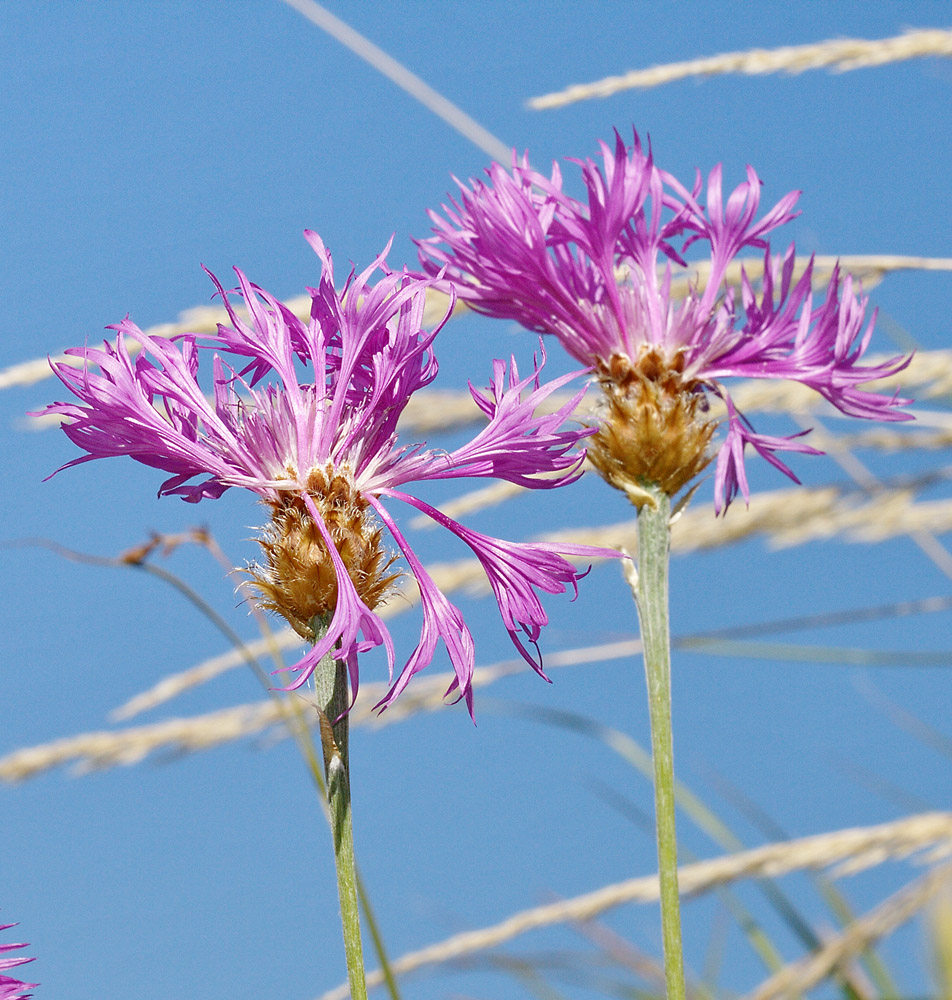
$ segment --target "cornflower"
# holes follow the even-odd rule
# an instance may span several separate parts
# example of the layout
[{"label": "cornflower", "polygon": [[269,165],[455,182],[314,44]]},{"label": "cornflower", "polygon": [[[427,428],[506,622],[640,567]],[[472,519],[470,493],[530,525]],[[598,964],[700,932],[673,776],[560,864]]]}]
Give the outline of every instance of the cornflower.
[{"label": "cornflower", "polygon": [[[796,482],[798,478],[776,453],[786,451],[819,454],[796,434],[786,437],[758,434],[735,406],[722,380],[733,377],[794,380],[811,387],[845,415],[891,421],[911,419],[897,409],[909,400],[862,390],[860,384],[893,375],[909,364],[902,357],[864,367],[859,363],[871,339],[875,316],[864,327],[867,298],[857,294],[852,277],[835,268],[823,300],[814,306],[811,260],[802,276],[794,282],[795,247],[773,256],[765,235],[793,218],[800,191],[790,192],[758,220],[761,182],[752,167],[724,204],[720,165],[708,175],[706,210],[699,202],[703,183],[699,172],[691,191],[656,166],[636,134],[630,151],[616,131],[615,150],[601,142],[602,169],[591,158],[580,162],[587,204],[564,193],[558,164],[548,178],[531,169],[527,155],[515,160],[511,174],[495,163],[487,171],[489,182],[459,183],[461,196],[430,215],[435,236],[418,241],[422,266],[479,312],[516,320],[530,330],[554,335],[572,356],[593,369],[603,393],[597,433],[588,446],[589,459],[606,480],[642,506],[645,484],[657,484],[671,497],[698,475],[711,460],[710,443],[718,422],[709,418],[709,393],[723,399],[727,431],[717,451],[714,491],[716,512],[724,511],[738,493],[750,501],[744,458],[747,445]],[[675,268],[688,269],[683,252],[694,243],[707,245],[711,269],[703,287],[693,283],[682,296],[673,294]],[[764,251],[764,281],[759,294],[743,270],[739,289],[726,284],[728,267],[748,246]]]},{"label": "cornflower", "polygon": [[[862,390],[861,384],[896,374],[909,363],[902,357],[864,367],[860,362],[871,339],[875,317],[865,324],[866,301],[836,266],[823,299],[814,306],[811,263],[795,282],[795,247],[773,256],[766,235],[793,218],[799,192],[790,192],[759,219],[760,181],[752,167],[724,203],[720,165],[708,175],[704,208],[700,172],[690,191],[657,166],[636,135],[630,151],[617,133],[614,150],[602,142],[602,168],[591,159],[580,162],[587,204],[565,194],[557,164],[548,178],[531,169],[527,154],[515,158],[511,175],[496,163],[488,169],[489,182],[470,181],[440,214],[430,211],[434,236],[417,242],[424,272],[447,285],[478,312],[515,320],[531,330],[555,336],[572,356],[592,369],[603,393],[587,457],[608,483],[626,494],[638,510],[638,564],[627,571],[640,622],[650,715],[666,994],[668,1000],[684,1000],[674,795],[668,571],[672,498],[708,466],[718,421],[709,416],[711,394],[724,401],[727,429],[717,454],[714,482],[715,511],[721,514],[739,493],[750,502],[744,455],[747,445],[796,482],[778,452],[820,453],[794,436],[758,434],[737,408],[722,380],[733,377],[794,380],[811,387],[846,416],[894,421],[912,418],[898,409],[909,401]],[[689,268],[683,253],[694,244],[706,245],[711,260],[708,278],[675,295],[675,268]],[[728,268],[747,247],[764,251],[763,283],[759,294],[742,268],[739,289],[728,283]]]},{"label": "cornflower", "polygon": [[[38,985],[37,983],[28,983],[7,975],[6,972],[11,969],[36,960],[32,957],[24,957],[6,958],[0,957],[0,1000],[27,1000],[34,995],[26,991]],[[9,943],[0,945],[0,955],[29,946],[25,943]],[[0,932],[18,925],[14,923],[4,925],[0,925]]]},{"label": "cornflower", "polygon": [[[252,490],[271,513],[258,541],[266,559],[248,569],[262,605],[281,614],[313,647],[291,670],[297,674],[285,690],[297,689],[313,675],[350,989],[355,1000],[366,998],[351,819],[347,712],[358,692],[358,655],[382,645],[387,650],[391,687],[376,707],[384,710],[433,657],[442,639],[455,672],[446,695],[457,693],[473,713],[474,640],[461,613],[435,585],[384,502],[401,500],[438,522],[470,547],[485,571],[506,629],[523,658],[544,678],[537,642],[547,617],[536,591],[562,593],[583,575],[563,555],[620,555],[592,547],[503,541],[469,529],[404,489],[411,483],[463,477],[495,477],[533,489],[554,488],[577,480],[585,453],[575,450],[588,429],[562,429],[585,389],[553,413],[538,416],[535,409],[575,375],[540,383],[541,362],[521,378],[515,360],[495,362],[488,391],[469,390],[488,422],[472,440],[450,452],[397,443],[396,424],[413,393],[431,383],[438,373],[431,344],[454,307],[430,333],[422,329],[426,291],[435,281],[389,270],[384,253],[336,292],[331,256],[315,232],[304,232],[323,268],[306,323],[235,268],[249,322],[237,314],[220,282],[209,273],[232,321],[201,342],[192,334],[172,342],[147,335],[127,318],[118,325],[116,345],[71,350],[85,362],[82,371],[61,363],[52,367],[61,380],[81,401],[52,403],[44,412],[63,416],[66,435],[87,453],[64,467],[121,454],[171,473],[158,492],[194,502],[219,497],[233,486]],[[395,680],[393,639],[375,609],[388,597],[399,574],[383,542],[386,528],[419,586],[423,620],[419,641]],[[201,347],[214,349],[211,399],[207,399],[198,379]],[[124,338],[133,337],[145,350],[133,363]],[[371,287],[369,278],[379,269],[383,276]]]},{"label": "cornflower", "polygon": [[[505,626],[517,649],[535,671],[545,678],[536,644],[547,617],[536,591],[562,593],[583,575],[561,555],[601,556],[618,554],[582,546],[503,541],[469,529],[403,489],[409,483],[463,477],[496,477],[533,489],[554,488],[577,480],[583,453],[573,450],[589,430],[562,428],[583,392],[553,413],[536,415],[536,407],[575,376],[566,375],[541,385],[539,363],[527,377],[520,377],[515,360],[495,362],[488,392],[469,390],[489,422],[471,441],[450,452],[397,443],[395,425],[413,393],[434,380],[438,366],[430,346],[448,315],[429,334],[421,329],[426,289],[435,282],[387,270],[383,254],[336,292],[331,256],[315,232],[304,233],[323,266],[319,287],[311,290],[310,321],[304,322],[235,268],[249,323],[237,314],[220,282],[209,273],[232,321],[202,343],[192,334],[172,342],[147,335],[127,318],[117,325],[116,343],[67,351],[85,361],[82,369],[54,363],[54,372],[81,402],[56,402],[43,411],[64,418],[63,431],[86,453],[61,468],[120,454],[173,474],[158,491],[195,503],[241,486],[257,494],[272,515],[259,540],[267,563],[248,568],[263,605],[280,613],[314,647],[290,669],[296,676],[286,689],[300,688],[326,653],[347,663],[354,698],[358,687],[358,654],[380,645],[386,649],[392,685],[377,707],[388,707],[415,674],[431,661],[442,638],[456,674],[446,694],[459,693],[472,713],[473,639],[461,613],[434,584],[383,501],[399,499],[429,516],[470,546],[485,570]],[[386,527],[420,588],[423,622],[419,642],[394,681],[394,647],[385,623],[375,612],[399,574],[383,543]],[[200,347],[214,348],[211,401],[198,382]],[[133,363],[124,338],[137,340],[145,350]],[[372,288],[368,281],[378,268],[384,274]]]}]

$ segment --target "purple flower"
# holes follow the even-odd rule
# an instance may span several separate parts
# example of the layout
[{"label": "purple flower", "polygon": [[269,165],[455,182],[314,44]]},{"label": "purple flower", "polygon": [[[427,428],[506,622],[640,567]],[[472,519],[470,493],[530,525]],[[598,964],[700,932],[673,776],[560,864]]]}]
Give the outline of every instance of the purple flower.
[{"label": "purple flower", "polygon": [[[233,485],[254,491],[271,511],[271,521],[259,539],[268,565],[249,568],[263,605],[279,612],[315,646],[293,669],[297,675],[288,689],[302,686],[327,651],[347,662],[355,696],[358,654],[381,645],[387,650],[392,687],[378,707],[386,707],[433,655],[442,638],[457,675],[447,693],[458,691],[472,711],[473,639],[462,616],[430,578],[384,503],[393,499],[410,504],[445,526],[470,547],[483,564],[513,643],[543,678],[541,662],[525,648],[520,632],[533,647],[547,618],[536,591],[562,593],[583,575],[559,554],[588,556],[617,554],[583,546],[506,542],[473,532],[403,490],[409,483],[469,476],[498,478],[532,488],[551,488],[575,481],[583,454],[574,449],[589,430],[562,428],[582,394],[552,413],[537,416],[536,407],[575,376],[539,383],[540,364],[522,378],[515,363],[496,362],[488,392],[469,391],[489,422],[471,441],[451,452],[397,444],[395,425],[413,393],[432,382],[438,370],[430,345],[446,318],[429,334],[421,329],[426,290],[434,281],[387,270],[383,255],[336,293],[330,256],[317,234],[304,233],[323,265],[319,287],[311,290],[310,321],[305,322],[235,269],[249,321],[237,315],[221,285],[211,276],[232,320],[203,344],[192,334],[171,342],[147,335],[127,319],[118,325],[117,344],[69,351],[86,362],[82,371],[57,363],[53,370],[81,402],[54,403],[44,411],[65,417],[64,431],[86,454],[63,466],[123,454],[172,474],[160,487],[159,495],[178,495],[190,502],[219,497]],[[383,548],[383,529],[387,528],[420,587],[423,620],[420,641],[394,682],[394,643],[374,608],[390,593],[395,558]],[[199,383],[200,351],[214,347],[211,400]],[[123,341],[127,335],[142,343],[144,352],[133,362]],[[377,268],[384,273],[373,287],[368,281]]]},{"label": "purple flower", "polygon": [[[27,1000],[34,995],[26,991],[38,985],[37,983],[28,983],[6,975],[6,971],[35,960],[31,957],[24,957],[6,958],[0,957],[0,1000]],[[29,946],[25,943],[10,943],[8,944],[0,944],[0,955]],[[0,925],[0,932],[16,926],[16,924]]]},{"label": "purple flower", "polygon": [[[845,415],[891,421],[912,419],[896,409],[910,401],[861,389],[863,383],[898,373],[910,360],[899,358],[866,367],[859,363],[870,341],[875,316],[864,326],[867,299],[856,294],[852,279],[835,269],[823,299],[815,304],[811,287],[812,261],[798,281],[794,280],[794,247],[773,256],[765,235],[793,218],[799,192],[791,192],[758,219],[760,181],[752,168],[724,204],[720,165],[708,177],[706,209],[699,202],[702,186],[699,174],[691,191],[657,167],[636,136],[630,151],[617,134],[614,151],[602,142],[602,167],[590,159],[580,163],[587,204],[565,194],[557,164],[550,179],[532,170],[525,155],[509,173],[496,163],[487,170],[489,182],[460,183],[460,198],[430,214],[436,236],[418,241],[422,266],[479,312],[516,320],[530,330],[555,335],[572,356],[594,369],[608,400],[604,425],[589,446],[589,457],[610,482],[637,492],[639,480],[668,483],[673,494],[709,461],[708,445],[715,426],[705,419],[705,393],[713,393],[727,404],[727,432],[716,457],[715,506],[719,512],[739,493],[750,500],[743,455],[747,444],[796,482],[795,474],[776,456],[778,451],[818,452],[796,438],[758,435],[732,402],[724,378],[792,379],[814,389]],[[694,243],[705,244],[712,264],[706,282],[675,294],[671,283],[687,265],[682,253]],[[746,246],[764,251],[764,280],[759,294],[742,270],[739,289],[727,284],[728,267]]]}]

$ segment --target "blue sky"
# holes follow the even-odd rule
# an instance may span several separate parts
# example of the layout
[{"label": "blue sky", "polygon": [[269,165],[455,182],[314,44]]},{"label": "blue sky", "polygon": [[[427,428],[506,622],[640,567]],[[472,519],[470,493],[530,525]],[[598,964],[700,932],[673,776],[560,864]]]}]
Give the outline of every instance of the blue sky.
[{"label": "blue sky", "polygon": [[[365,264],[394,235],[391,263],[413,260],[412,241],[457,177],[478,176],[487,157],[279,0],[196,3],[7,3],[0,14],[1,368],[96,338],[127,313],[144,328],[211,299],[202,263],[222,276],[235,264],[278,296],[300,295],[318,272],[301,230],[318,229],[339,264]],[[586,156],[615,128],[649,134],[659,163],[685,180],[721,161],[731,185],[751,162],[763,180],[765,205],[798,187],[803,215],[786,228],[803,253],[951,256],[952,63],[929,59],[842,74],[695,79],[542,113],[526,109],[526,97],[633,68],[748,48],[799,44],[839,36],[886,37],[910,27],[942,26],[948,10],[938,3],[719,3],[639,4],[585,2],[349,3],[327,5],[541,168],[554,158]],[[0,914],[41,959],[29,969],[47,997],[315,997],[344,978],[329,838],[304,770],[291,745],[248,741],[189,758],[148,762],[76,779],[59,770],[17,787],[0,786]],[[601,743],[512,714],[514,703],[586,713],[648,742],[640,664],[624,660],[554,671],[551,688],[526,671],[477,696],[477,727],[457,707],[353,737],[356,849],[392,956],[549,899],[654,870],[652,838],[608,802],[603,787],[650,811],[650,786]],[[905,810],[882,786],[896,786],[928,807],[942,807],[952,792],[947,761],[895,725],[864,693],[870,684],[947,733],[948,677],[943,667],[855,668],[682,653],[674,665],[677,768],[753,844],[763,838],[713,791],[711,769],[725,776],[794,836],[889,820]],[[0,752],[106,727],[107,712],[164,676],[224,651],[224,641],[176,594],[145,574],[72,563],[36,546],[3,548]],[[237,565],[254,556],[250,535],[262,516],[245,495],[193,507],[154,498],[160,474],[125,461],[92,463],[42,482],[76,452],[62,434],[27,430],[24,414],[63,394],[51,381],[2,391],[4,542],[40,537],[110,556],[157,532],[207,524]],[[866,546],[833,541],[772,552],[761,540],[674,560],[671,610],[677,633],[946,594],[949,582],[907,539]],[[632,637],[635,614],[616,567],[597,567],[575,603],[551,601],[547,651]],[[586,481],[563,496],[525,499],[475,516],[472,526],[516,538],[575,524],[613,523],[630,515],[620,496]],[[879,347],[899,328],[928,350],[948,346],[948,274],[894,274],[871,293],[881,312]],[[486,383],[494,356],[530,357],[535,341],[509,324],[467,317],[442,333],[440,389]],[[793,641],[908,650],[948,650],[948,616],[932,615],[783,636]],[[517,980],[480,968],[408,981],[406,998],[528,996]],[[256,631],[219,567],[184,549],[168,562],[247,638]],[[261,697],[253,678],[235,670],[140,721],[200,713]],[[922,928],[912,924],[885,953],[906,990],[924,992]],[[511,646],[485,600],[460,599],[474,621],[480,664],[510,657]],[[607,922],[651,954],[661,947],[653,907],[620,910]],[[688,960],[698,969],[718,914],[713,899],[686,909]],[[733,927],[722,982],[743,991],[764,974]],[[868,909],[910,874],[898,867],[846,883],[856,909]],[[808,484],[843,480],[833,461],[797,456],[796,470]],[[743,890],[790,960],[799,949],[751,890]],[[513,946],[531,953],[578,942],[569,932],[546,932]],[[923,458],[863,456],[883,474],[921,471]],[[720,850],[682,818],[684,846],[703,857]],[[433,533],[420,541],[428,560],[464,557]],[[806,882],[790,881],[790,891],[810,916],[822,913]],[[784,487],[776,472],[753,468],[755,489]],[[398,645],[414,639],[407,615],[393,623]],[[553,347],[551,372],[570,368]]]}]

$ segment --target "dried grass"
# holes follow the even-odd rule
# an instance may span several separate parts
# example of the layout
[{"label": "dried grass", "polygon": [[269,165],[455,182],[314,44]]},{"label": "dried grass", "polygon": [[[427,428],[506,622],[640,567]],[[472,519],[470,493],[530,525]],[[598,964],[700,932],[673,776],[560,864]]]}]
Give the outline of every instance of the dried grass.
[{"label": "dried grass", "polygon": [[[204,750],[250,736],[279,725],[289,717],[272,699],[199,715],[121,730],[87,733],[20,750],[0,759],[0,781],[19,782],[61,765],[75,764],[74,773],[82,774],[114,766],[136,764],[157,751],[179,754]],[[403,721],[417,713],[434,711],[445,706],[444,695],[455,675],[445,672],[420,678],[382,715],[373,712],[373,707],[386,690],[386,684],[364,683],[351,716],[353,724],[377,728]],[[717,634],[679,642],[687,649],[702,649],[711,655],[769,655],[775,659],[788,651],[801,659],[813,653],[815,658],[826,660],[845,651],[819,647],[809,647],[743,642]],[[635,638],[546,653],[546,670],[639,656],[641,640]],[[204,664],[168,678],[113,713],[113,718],[125,718],[154,707],[202,682]],[[501,678],[524,671],[524,661],[514,658],[475,668],[473,688],[483,689]],[[947,610],[947,598],[894,605],[892,609],[897,615]],[[847,662],[894,662],[897,654],[874,654],[867,651],[851,651],[857,654]],[[908,653],[910,662],[932,662],[945,654]],[[309,703],[307,697],[294,694],[296,708]],[[288,734],[276,728],[270,739],[282,739]],[[236,653],[230,665],[239,666],[245,661]],[[797,628],[811,623],[807,620],[796,619]],[[315,714],[306,721],[313,727],[318,722]],[[292,642],[300,642],[292,632]],[[220,663],[226,656],[211,662]]]},{"label": "dried grass", "polygon": [[[916,501],[911,489],[884,489],[871,499],[860,492],[833,487],[814,489],[800,487],[755,495],[749,509],[732,509],[727,518],[715,519],[708,507],[683,513],[673,526],[672,549],[678,554],[725,545],[759,534],[774,546],[788,546],[835,537],[868,543],[916,531],[941,533],[952,529],[952,500]],[[64,762],[77,761],[85,769],[137,762],[158,749],[187,753],[253,734],[282,720],[280,711],[267,704],[241,706],[193,718],[176,719],[118,732],[92,732],[15,752],[0,760],[0,780],[17,781]],[[248,656],[263,657],[278,649],[297,649],[301,640],[290,630],[284,630],[165,678],[114,711],[113,719],[127,719],[160,705],[248,661]],[[636,523],[634,519],[603,527],[567,529],[542,536],[545,541],[568,541],[633,551],[636,546]],[[486,578],[476,558],[430,566],[430,573],[437,586],[446,593],[464,590],[478,595],[487,593]],[[417,681],[378,724],[397,721],[414,712],[438,707],[451,676],[444,674]],[[547,665],[557,666],[637,654],[639,644],[630,641],[547,655]],[[416,605],[419,591],[411,577],[405,579],[398,595],[380,610],[382,617],[392,617]],[[501,665],[477,669],[475,684],[481,686],[519,666],[513,660]],[[355,709],[354,722],[370,722],[363,709],[384,693],[367,684]]]},{"label": "dried grass", "polygon": [[[836,417],[837,411],[812,390],[797,382],[772,379],[751,379],[731,385],[731,398],[743,413],[824,413]],[[423,391],[412,397],[400,426],[408,432],[458,429],[485,420],[467,391]],[[917,351],[908,367],[896,375],[867,384],[878,391],[901,389],[902,394],[914,396],[918,402],[952,396],[952,350]],[[539,412],[552,412],[569,402],[572,393],[558,393],[547,398]],[[598,395],[590,390],[576,415],[582,420],[591,413]],[[916,415],[949,426],[949,416],[945,413],[935,414],[917,409]],[[724,415],[724,405],[719,399],[711,398],[711,415],[716,418]],[[870,358],[871,365],[889,360],[887,355]]]},{"label": "dried grass", "polygon": [[259,732],[290,717],[280,702],[269,701],[233,707],[195,717],[170,719],[151,725],[132,728],[117,732],[105,731],[87,733],[16,751],[0,758],[0,781],[14,783],[26,780],[61,765],[73,763],[78,775],[115,766],[136,764],[160,748],[174,754],[203,750]]},{"label": "dried grass", "polygon": [[[672,526],[672,551],[680,554],[727,545],[761,534],[772,547],[782,548],[835,537],[852,542],[876,542],[922,530],[940,534],[952,529],[952,500],[916,501],[913,491],[908,489],[885,489],[876,497],[866,498],[862,491],[832,486],[820,488],[800,487],[758,494],[752,497],[750,509],[732,507],[725,517],[716,519],[708,506],[685,512]],[[544,541],[564,542],[568,541],[633,551],[637,540],[635,519],[601,527],[569,529],[542,535]]]},{"label": "dried grass", "polygon": [[891,933],[917,913],[943,890],[952,885],[952,865],[941,865],[933,869],[892,896],[866,915],[851,922],[846,929],[812,954],[781,969],[746,996],[743,1000],[775,1000],[782,997],[800,997],[828,976],[840,970],[859,956],[877,941]]},{"label": "dried grass", "polygon": [[[138,764],[150,754],[162,750],[172,754],[196,752],[260,733],[296,717],[273,698],[209,713],[120,730],[86,733],[15,751],[0,759],[0,780],[16,784],[59,766],[73,764],[75,775],[116,766]],[[377,728],[403,721],[416,713],[434,711],[445,706],[444,696],[455,674],[444,672],[418,678],[384,714],[373,713],[373,707],[388,689],[384,683],[364,683],[350,717],[352,724]],[[622,641],[553,652],[546,657],[547,670],[638,655],[641,649],[640,639]],[[154,708],[198,682],[204,664],[191,670],[172,676],[124,705],[112,717],[128,718],[136,712]],[[522,672],[526,666],[520,657],[476,668],[473,679],[474,689],[483,688],[506,676]],[[246,661],[236,652],[232,666],[239,666]],[[310,704],[305,695],[290,695],[300,703]],[[317,725],[316,712],[308,721],[312,727]],[[287,734],[274,732],[274,739]],[[301,640],[288,631],[298,644]]]},{"label": "dried grass", "polygon": [[[698,895],[742,879],[774,877],[801,870],[821,870],[849,859],[853,872],[888,859],[902,859],[925,850],[929,861],[952,854],[952,813],[937,812],[918,815],[873,827],[848,829],[776,844],[679,867],[679,879],[682,895]],[[658,898],[658,877],[654,875],[611,885],[591,893],[518,913],[496,925],[458,935],[390,962],[394,974],[402,975],[424,966],[448,962],[505,943],[531,930],[563,923],[593,919],[611,908],[634,902],[652,902]],[[864,947],[857,942],[886,927],[891,919],[900,923],[930,898],[948,875],[945,865],[924,876],[928,891],[921,890],[922,882],[890,899],[870,915],[850,926],[861,928],[855,936],[846,931],[854,956]],[[322,994],[319,1000],[346,1000],[348,994],[346,984]],[[368,974],[367,983],[370,988],[383,982],[379,970]]]},{"label": "dried grass", "polygon": [[[86,733],[19,750],[0,758],[0,781],[15,783],[24,781],[57,767],[72,763],[74,775],[82,775],[116,766],[137,764],[159,750],[175,755],[205,750],[263,732],[277,726],[298,721],[297,709],[311,704],[306,696],[293,694],[286,697],[275,694],[272,698],[186,718],[176,718],[123,730]],[[444,705],[444,695],[455,675],[446,672],[415,680],[414,684],[382,717],[373,712],[373,707],[386,692],[388,685],[380,683],[365,683],[350,716],[352,724],[379,726],[397,722],[417,713],[436,710]],[[474,688],[483,687],[508,674],[523,670],[522,660],[507,660],[495,665],[478,668],[473,679]],[[138,699],[142,705],[152,696],[151,708],[156,704],[159,690],[171,680],[181,683],[187,676],[182,674],[171,677]],[[307,720],[309,725],[316,726],[319,719],[314,711]],[[276,731],[274,736],[283,738],[287,732]],[[131,702],[122,708],[127,715]],[[557,657],[549,666],[559,666]],[[298,704],[288,704],[293,697]]]},{"label": "dried grass", "polygon": [[167,702],[192,689],[210,681],[233,668],[246,665],[249,657],[259,659],[274,651],[300,645],[300,638],[289,628],[278,633],[247,644],[205,661],[189,669],[169,675],[147,690],[137,695],[110,713],[110,719],[114,721],[125,721]]},{"label": "dried grass", "polygon": [[535,110],[546,110],[585,100],[608,97],[627,89],[645,89],[691,77],[733,74],[758,75],[783,72],[791,75],[826,67],[842,72],[918,58],[952,56],[952,31],[940,29],[909,30],[898,36],[878,40],[856,39],[833,39],[815,43],[771,49],[753,49],[671,63],[611,76],[591,83],[572,85],[560,91],[528,99],[527,106]]},{"label": "dried grass", "polygon": [[[290,628],[285,628],[270,636],[255,640],[180,672],[165,677],[154,686],[139,694],[113,711],[110,718],[124,720],[152,709],[232,669],[245,665],[249,658],[261,658],[277,650],[300,649],[302,639]],[[486,591],[484,574],[475,559],[436,564],[427,569],[440,588],[447,592],[468,588],[482,593]],[[375,612],[382,618],[389,619],[411,608],[419,601],[419,589],[414,579],[408,576],[401,580],[392,596]]]}]

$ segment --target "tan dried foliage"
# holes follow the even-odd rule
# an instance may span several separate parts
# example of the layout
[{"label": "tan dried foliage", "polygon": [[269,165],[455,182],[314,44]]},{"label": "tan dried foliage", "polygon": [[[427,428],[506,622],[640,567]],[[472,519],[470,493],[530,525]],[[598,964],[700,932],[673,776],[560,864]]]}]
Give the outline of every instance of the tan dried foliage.
[{"label": "tan dried foliage", "polygon": [[[160,750],[172,755],[205,750],[297,721],[298,715],[291,709],[312,704],[305,695],[291,694],[284,696],[276,693],[272,698],[191,717],[170,719],[149,725],[128,728],[123,730],[91,732],[12,752],[0,759],[0,781],[15,783],[30,779],[59,766],[72,765],[74,774],[80,775],[117,766],[138,764],[151,754]],[[350,716],[352,724],[379,726],[401,721],[411,715],[438,709],[444,705],[444,696],[455,675],[447,672],[416,679],[414,685],[382,716],[373,712],[373,707],[387,691],[388,684],[365,683]],[[182,680],[194,680],[195,670],[189,679],[179,674],[122,707],[123,716],[129,717],[131,705],[141,711],[159,704],[159,696],[169,697],[169,681],[178,680],[176,695],[184,690]],[[509,660],[496,665],[479,668],[473,679],[474,688],[483,687],[508,674],[522,669],[523,661]],[[276,739],[289,735],[283,727],[270,734]],[[318,716],[314,710],[307,720],[312,727],[318,724]],[[294,706],[287,704],[292,697],[298,704]]]},{"label": "tan dried foliage", "polygon": [[[191,689],[213,679],[223,673],[246,664],[249,656],[256,659],[272,656],[275,652],[300,648],[301,638],[290,627],[263,639],[250,641],[241,648],[233,650],[163,679],[151,688],[114,710],[111,716],[114,720],[123,720],[152,709]],[[485,583],[485,576],[475,559],[431,565],[427,570],[439,588],[447,592],[466,588],[476,591]],[[390,599],[375,611],[381,618],[388,619],[412,608],[419,601],[419,590],[412,576],[406,576],[394,586]]]},{"label": "tan dried foliage", "polygon": [[[742,879],[780,876],[797,870],[821,870],[849,859],[853,873],[887,859],[903,859],[921,851],[927,852],[923,860],[934,861],[952,853],[952,813],[934,812],[909,817],[894,822],[871,827],[847,829],[766,846],[680,867],[679,880],[682,895],[696,895]],[[594,892],[514,914],[499,924],[456,935],[439,943],[405,955],[390,963],[394,974],[401,975],[424,966],[451,961],[502,944],[532,930],[551,925],[592,919],[612,908],[632,902],[652,902],[658,898],[657,874],[607,886]],[[890,918],[880,915],[866,923],[858,922],[865,932],[882,928],[899,913],[902,919],[908,919],[910,905],[923,906],[932,892],[902,899]],[[322,994],[319,1000],[347,1000],[346,984]],[[928,884],[948,877],[944,867],[925,876]],[[368,973],[367,982],[371,988],[384,982],[380,971]]]},{"label": "tan dried foliage", "polygon": [[782,968],[746,996],[743,1000],[778,1000],[785,997],[800,997],[827,977],[841,970],[879,940],[885,937],[918,913],[933,899],[952,885],[952,865],[939,865],[892,896],[866,915],[851,922],[843,932],[825,943],[815,952]]},{"label": "tan dried foliage", "polygon": [[0,758],[0,780],[13,783],[25,780],[56,767],[69,763],[74,764],[78,775],[115,766],[137,764],[150,754],[161,749],[171,753],[202,751],[261,731],[285,719],[285,711],[278,702],[262,702],[228,708],[196,717],[167,719],[159,723],[118,731],[103,731],[80,734],[42,745],[19,750]]},{"label": "tan dried foliage", "polygon": [[550,109],[593,98],[604,98],[627,89],[652,87],[691,77],[738,73],[748,75],[758,75],[782,72],[792,74],[828,67],[841,72],[882,65],[916,58],[952,56],[952,31],[940,29],[907,30],[901,35],[878,40],[856,39],[836,39],[796,46],[786,46],[774,49],[754,49],[671,63],[611,76],[594,82],[569,86],[563,90],[529,99],[527,105],[534,110]]},{"label": "tan dried foliage", "polygon": [[[835,417],[837,412],[811,389],[793,381],[756,379],[743,381],[731,387],[731,396],[739,410],[749,414],[760,412],[809,414],[819,412]],[[466,392],[424,392],[412,397],[400,426],[408,432],[456,429],[480,422],[485,418]],[[952,351],[919,351],[904,371],[892,377],[867,384],[878,391],[897,390],[920,401],[945,398],[952,394]],[[550,395],[539,408],[539,412],[553,412],[566,405],[571,396],[568,392]],[[576,415],[583,419],[592,413],[598,393],[590,388]],[[922,412],[923,422],[938,421],[945,427],[951,424],[946,413],[937,414],[916,410],[917,421]],[[720,418],[726,413],[720,399],[711,398],[711,417]],[[870,358],[871,365],[889,360],[885,355]],[[892,434],[903,433],[891,429]]]},{"label": "tan dried foliage", "polygon": [[[672,551],[679,554],[727,545],[755,535],[763,535],[771,546],[786,547],[837,536],[847,541],[862,542],[881,541],[920,529],[940,534],[952,529],[952,500],[916,501],[913,491],[904,489],[886,489],[870,499],[861,491],[831,486],[823,488],[800,487],[759,494],[752,497],[749,510],[738,504],[732,506],[725,517],[718,519],[707,506],[685,512],[672,525]],[[631,520],[602,527],[569,529],[544,535],[544,540],[559,542],[570,541],[633,551],[636,544],[636,522]]]}]

